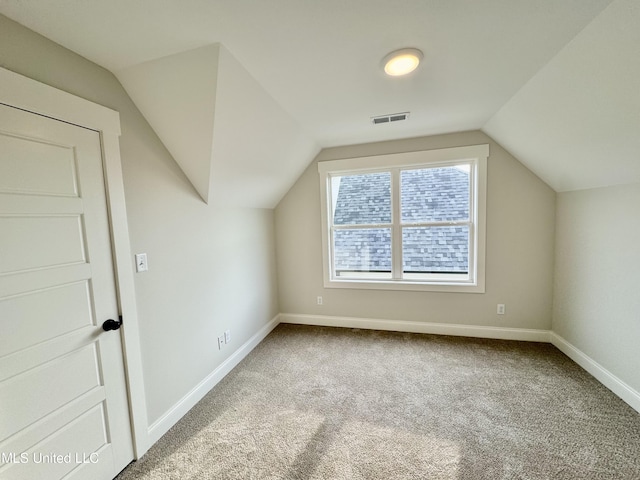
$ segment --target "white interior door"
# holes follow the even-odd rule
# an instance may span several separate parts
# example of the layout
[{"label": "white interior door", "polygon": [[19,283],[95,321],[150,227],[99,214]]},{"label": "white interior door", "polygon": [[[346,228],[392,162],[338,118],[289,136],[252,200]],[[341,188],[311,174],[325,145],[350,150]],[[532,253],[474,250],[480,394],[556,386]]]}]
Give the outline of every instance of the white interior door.
[{"label": "white interior door", "polygon": [[104,331],[101,326],[106,319],[118,319],[100,139],[97,132],[5,106],[0,104],[0,479],[111,479],[133,459],[133,454],[120,331]]}]

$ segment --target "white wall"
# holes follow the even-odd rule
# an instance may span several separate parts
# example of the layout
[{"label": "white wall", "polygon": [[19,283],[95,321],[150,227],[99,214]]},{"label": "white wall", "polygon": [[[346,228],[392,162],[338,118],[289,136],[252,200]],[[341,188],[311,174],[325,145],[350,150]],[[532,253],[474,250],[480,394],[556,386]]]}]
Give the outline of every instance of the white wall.
[{"label": "white wall", "polygon": [[[311,164],[276,208],[276,232],[280,309],[285,314],[320,315],[513,328],[550,330],[551,324],[555,206],[555,193],[545,184],[497,144],[480,131],[327,149],[319,153],[317,161],[400,152],[489,143],[487,210],[486,294],[471,294],[338,289],[323,288],[319,186],[316,161]],[[498,302],[506,304],[507,315],[500,316],[495,313]],[[316,296],[323,296],[324,305],[316,305]]]},{"label": "white wall", "polygon": [[[278,313],[274,249],[274,223],[272,210],[216,208],[207,207],[112,74],[100,67],[0,15],[0,65],[6,68],[44,83],[119,111],[121,116],[122,135],[120,139],[128,217],[133,251],[148,253],[150,271],[136,276],[136,284],[149,425],[157,420],[246,341],[270,321]],[[216,336],[231,328],[232,343],[222,351],[217,350]]]},{"label": "white wall", "polygon": [[638,392],[640,388],[640,349],[638,343],[640,336],[640,217],[638,211],[640,204],[640,184],[634,184],[558,194],[556,237],[555,281],[553,315],[553,328],[554,332]]}]

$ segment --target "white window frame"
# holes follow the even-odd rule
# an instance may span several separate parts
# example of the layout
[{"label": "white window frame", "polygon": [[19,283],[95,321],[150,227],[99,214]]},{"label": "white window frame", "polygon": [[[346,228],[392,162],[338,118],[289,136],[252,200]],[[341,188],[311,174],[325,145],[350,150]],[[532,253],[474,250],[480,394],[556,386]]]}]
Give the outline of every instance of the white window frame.
[{"label": "white window frame", "polygon": [[[321,200],[322,244],[324,287],[331,288],[399,290],[444,292],[485,293],[486,208],[487,161],[489,154],[489,145],[479,145],[354,158],[318,162]],[[399,173],[401,169],[414,169],[456,165],[463,163],[470,164],[470,173],[469,264],[469,274],[464,280],[435,275],[433,279],[410,280],[402,278],[402,225],[400,215],[400,194]],[[392,176],[391,192],[392,198],[392,279],[380,279],[366,278],[360,279],[338,277],[334,276],[332,230],[331,217],[332,207],[331,178],[337,176],[371,173],[377,172],[391,172]],[[443,226],[454,225],[459,222],[440,222]]]}]

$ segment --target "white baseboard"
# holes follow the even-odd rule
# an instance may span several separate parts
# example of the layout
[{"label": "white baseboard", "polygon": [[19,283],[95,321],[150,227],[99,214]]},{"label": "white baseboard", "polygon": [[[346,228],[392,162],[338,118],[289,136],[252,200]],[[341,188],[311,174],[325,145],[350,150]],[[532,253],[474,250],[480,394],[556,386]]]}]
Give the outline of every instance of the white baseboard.
[{"label": "white baseboard", "polygon": [[148,427],[149,445],[153,445],[157,441],[191,409],[242,360],[280,323],[279,318],[279,314],[264,326],[210,374],[196,386],[161,417]]},{"label": "white baseboard", "polygon": [[640,413],[640,392],[635,390],[594,360],[560,336],[553,332],[550,332],[550,340],[553,345],[588,372],[600,382],[634,409]]},{"label": "white baseboard", "polygon": [[549,343],[549,330],[526,329],[449,324],[395,320],[377,319],[300,314],[280,313],[280,319],[281,323],[368,329],[415,333],[447,335],[525,341],[542,342]]}]

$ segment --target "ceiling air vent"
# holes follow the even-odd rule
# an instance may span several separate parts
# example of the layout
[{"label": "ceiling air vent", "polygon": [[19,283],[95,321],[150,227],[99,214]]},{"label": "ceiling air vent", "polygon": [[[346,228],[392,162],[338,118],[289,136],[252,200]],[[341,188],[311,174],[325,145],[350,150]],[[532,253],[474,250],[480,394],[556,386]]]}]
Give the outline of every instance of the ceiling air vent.
[{"label": "ceiling air vent", "polygon": [[389,123],[394,122],[406,120],[409,116],[409,112],[404,112],[402,113],[397,113],[379,116],[371,117],[372,122],[375,124]]}]

